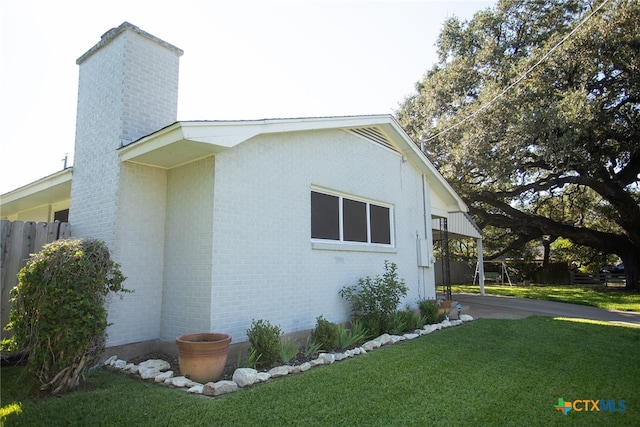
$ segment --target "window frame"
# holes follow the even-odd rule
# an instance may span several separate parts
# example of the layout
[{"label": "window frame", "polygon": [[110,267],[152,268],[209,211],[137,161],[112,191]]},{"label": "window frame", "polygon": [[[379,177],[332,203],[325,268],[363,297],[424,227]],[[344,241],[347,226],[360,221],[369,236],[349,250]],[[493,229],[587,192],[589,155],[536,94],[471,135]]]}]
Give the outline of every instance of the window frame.
[{"label": "window frame", "polygon": [[[312,196],[311,193],[317,193],[338,198],[338,215],[339,239],[334,239],[311,237],[314,248],[321,249],[330,249],[349,250],[349,248],[358,248],[357,250],[364,248],[379,249],[383,251],[390,249],[395,249],[395,213],[393,204],[367,198],[356,196],[346,193],[312,186],[310,190],[310,200]],[[367,242],[363,241],[345,240],[344,199],[354,202],[364,203],[366,212],[366,226]],[[371,205],[378,207],[388,209],[389,237],[389,243],[380,243],[372,242],[372,228]],[[312,221],[313,211],[310,210],[310,221]],[[313,229],[313,222],[311,222],[310,231]]]}]

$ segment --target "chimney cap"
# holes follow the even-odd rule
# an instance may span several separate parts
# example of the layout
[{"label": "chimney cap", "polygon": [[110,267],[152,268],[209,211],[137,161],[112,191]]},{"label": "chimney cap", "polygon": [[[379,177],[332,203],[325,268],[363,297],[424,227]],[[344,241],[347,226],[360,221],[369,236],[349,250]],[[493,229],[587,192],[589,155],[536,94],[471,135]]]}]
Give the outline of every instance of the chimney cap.
[{"label": "chimney cap", "polygon": [[107,31],[101,36],[101,40],[78,59],[76,62],[79,65],[95,53],[104,46],[109,43],[122,33],[126,31],[132,31],[172,51],[178,56],[183,56],[183,50],[159,38],[148,33],[136,26],[126,21],[120,25]]}]

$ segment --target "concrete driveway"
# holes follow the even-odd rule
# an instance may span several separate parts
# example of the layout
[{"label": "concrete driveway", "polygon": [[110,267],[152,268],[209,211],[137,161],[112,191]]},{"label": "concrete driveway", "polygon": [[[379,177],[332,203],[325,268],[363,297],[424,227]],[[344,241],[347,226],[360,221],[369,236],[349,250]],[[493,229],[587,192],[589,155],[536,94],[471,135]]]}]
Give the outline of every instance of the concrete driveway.
[{"label": "concrete driveway", "polygon": [[458,301],[462,307],[461,314],[468,314],[476,318],[515,319],[532,316],[569,317],[589,319],[634,325],[640,327],[640,313],[601,309],[593,307],[558,302],[501,296],[472,294],[461,293],[452,295],[452,299]]}]

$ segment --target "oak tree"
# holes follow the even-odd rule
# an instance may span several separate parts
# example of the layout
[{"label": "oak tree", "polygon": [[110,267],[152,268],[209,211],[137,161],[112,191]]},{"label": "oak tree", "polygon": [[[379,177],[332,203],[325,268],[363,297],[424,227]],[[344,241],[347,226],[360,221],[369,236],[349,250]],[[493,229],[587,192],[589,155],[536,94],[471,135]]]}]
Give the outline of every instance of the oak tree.
[{"label": "oak tree", "polygon": [[416,85],[415,93],[406,98],[397,113],[398,120],[412,137],[423,145],[424,151],[465,200],[481,226],[492,226],[507,230],[513,246],[536,239],[562,237],[576,244],[619,255],[624,263],[628,289],[640,289],[640,25],[640,3],[636,0],[500,0],[495,7],[479,12],[469,22],[451,18],[446,21],[437,42],[439,60]]}]

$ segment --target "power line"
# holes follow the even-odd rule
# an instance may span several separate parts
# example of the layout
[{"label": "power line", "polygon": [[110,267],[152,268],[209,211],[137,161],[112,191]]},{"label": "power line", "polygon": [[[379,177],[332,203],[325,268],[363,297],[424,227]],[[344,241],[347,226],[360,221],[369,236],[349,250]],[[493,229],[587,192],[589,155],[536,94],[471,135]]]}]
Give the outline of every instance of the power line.
[{"label": "power line", "polygon": [[449,131],[454,129],[475,117],[477,115],[486,109],[507,93],[511,89],[517,85],[523,80],[536,68],[544,61],[559,47],[567,40],[575,34],[580,27],[584,24],[604,6],[610,0],[605,0],[593,11],[584,19],[570,32],[556,44],[532,66],[526,71],[516,80],[504,89],[497,95],[477,110],[464,118],[459,122],[441,131],[425,140],[424,142],[427,142]]}]

